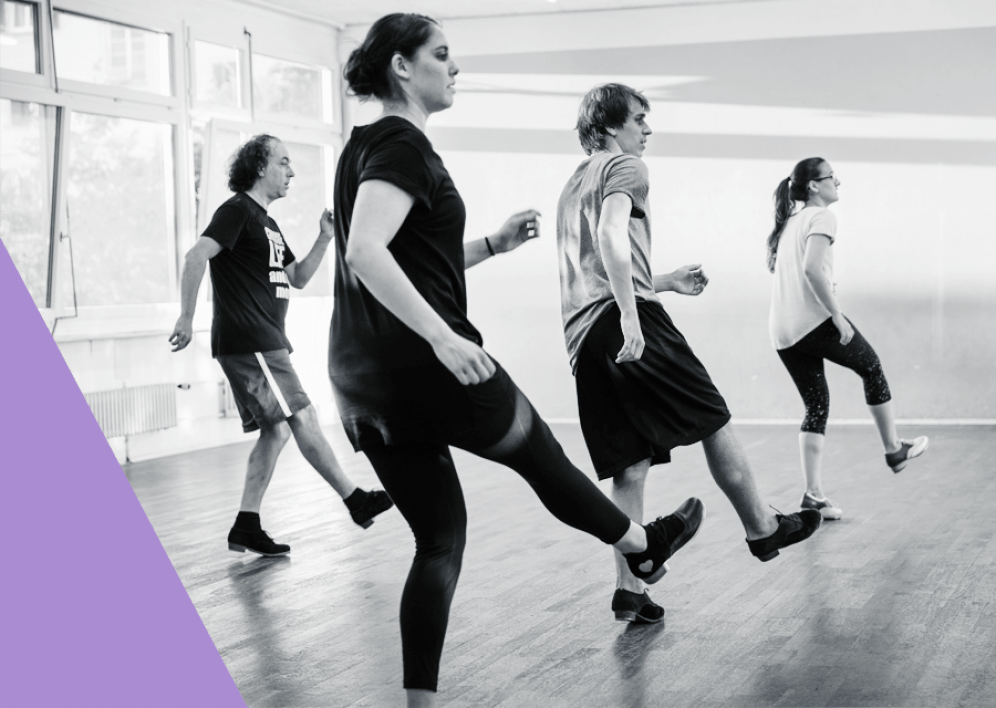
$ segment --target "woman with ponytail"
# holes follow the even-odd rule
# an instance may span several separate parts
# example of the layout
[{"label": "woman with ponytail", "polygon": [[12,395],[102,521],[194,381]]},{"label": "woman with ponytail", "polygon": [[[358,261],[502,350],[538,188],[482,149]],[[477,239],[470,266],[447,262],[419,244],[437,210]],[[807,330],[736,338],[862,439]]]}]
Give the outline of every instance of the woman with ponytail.
[{"label": "woman with ponytail", "polygon": [[822,493],[821,466],[829,408],[829,392],[824,372],[824,359],[853,370],[862,378],[866,401],[883,443],[887,465],[896,473],[927,449],[928,439],[924,435],[908,441],[897,436],[889,387],[876,352],[842,312],[836,298],[833,277],[833,247],[836,237],[836,216],[827,208],[838,200],[839,183],[827,161],[817,157],[800,160],[789,177],[781,181],[774,194],[775,226],[767,241],[767,264],[774,277],[768,326],[772,343],[802,396],[806,411],[799,436],[800,454],[806,486],[800,507],[819,510],[825,519],[840,519],[843,511]]},{"label": "woman with ponytail", "polygon": [[344,74],[353,95],[380,100],[384,111],[374,123],[354,128],[338,162],[335,183],[336,298],[330,338],[329,373],[344,427],[355,449],[362,450],[415,535],[415,556],[401,600],[400,616],[405,687],[409,707],[435,705],[439,663],[466,539],[466,508],[450,450],[452,445],[511,468],[527,481],[547,509],[562,522],[588,533],[623,553],[635,577],[654,583],[668,570],[665,561],[694,535],[705,512],[700,501],[690,498],[675,513],[640,527],[612,503],[587,476],[570,463],[547,426],[501,366],[482,349],[483,338],[467,317],[465,269],[515,248],[538,235],[537,211],[516,213],[493,235],[464,243],[465,204],[424,132],[428,116],[452,105],[457,70],[440,27],[428,17],[398,13],[379,19],[348,61]]}]

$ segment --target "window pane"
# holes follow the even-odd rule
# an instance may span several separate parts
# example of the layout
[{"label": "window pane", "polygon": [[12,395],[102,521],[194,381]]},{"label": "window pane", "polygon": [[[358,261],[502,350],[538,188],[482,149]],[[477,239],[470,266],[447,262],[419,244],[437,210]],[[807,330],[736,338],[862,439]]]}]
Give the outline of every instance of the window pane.
[{"label": "window pane", "polygon": [[[195,218],[199,218],[200,206],[203,196],[204,187],[201,182],[204,166],[204,151],[207,125],[200,121],[192,120],[190,126],[190,132],[192,147],[193,159],[192,163],[193,171],[195,202]],[[197,225],[199,229],[200,222],[198,220]]]},{"label": "window pane", "polygon": [[198,40],[195,44],[195,70],[196,100],[237,107],[241,107],[240,92],[241,81],[239,64],[240,54],[238,49]]},{"label": "window pane", "polygon": [[127,119],[79,113],[73,113],[70,128],[69,172],[67,186],[69,229],[72,239],[77,300],[80,305],[107,305],[164,302],[169,301],[169,265],[172,237],[169,217],[173,208],[170,183],[167,179],[167,152],[171,143],[171,128],[165,125]]},{"label": "window pane", "polygon": [[[198,190],[197,194],[198,210],[198,234],[206,228],[218,207],[233,195],[228,188],[228,168],[229,160],[246,137],[239,131],[215,126],[207,131],[213,140],[201,138],[204,142],[200,149],[201,157],[199,164],[195,164],[195,178]],[[198,137],[195,132],[195,151]]]},{"label": "window pane", "polygon": [[50,226],[56,108],[36,104],[0,99],[0,225],[0,237],[38,307],[48,307],[48,281],[51,243]]},{"label": "window pane", "polygon": [[331,72],[321,67],[295,63],[253,53],[253,96],[255,110],[262,112],[298,116],[329,122],[331,117],[326,105],[331,95]]},{"label": "window pane", "polygon": [[[307,255],[319,233],[319,220],[326,205],[325,198],[326,193],[323,148],[319,146],[285,142],[294,173],[287,196],[272,203],[268,212],[277,222],[295,257],[299,259]],[[329,279],[329,265],[333,249],[330,249],[318,270],[303,290],[291,289],[292,296],[324,296],[330,294]]]},{"label": "window pane", "polygon": [[37,5],[32,3],[3,0],[0,12],[0,67],[24,72],[39,73],[37,31]]},{"label": "window pane", "polygon": [[164,95],[171,95],[168,34],[139,29],[56,10],[54,14],[54,36],[57,75],[61,78]]}]

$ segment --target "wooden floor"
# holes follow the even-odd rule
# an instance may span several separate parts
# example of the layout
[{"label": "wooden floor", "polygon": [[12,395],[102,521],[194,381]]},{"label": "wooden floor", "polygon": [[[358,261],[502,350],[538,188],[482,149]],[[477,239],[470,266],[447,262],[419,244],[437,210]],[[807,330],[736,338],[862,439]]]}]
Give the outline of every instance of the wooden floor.
[{"label": "wooden floor", "polygon": [[[514,472],[457,452],[469,510],[469,542],[443,657],[438,703],[454,708],[621,708],[738,706],[995,706],[996,692],[996,429],[990,427],[937,427],[899,432],[931,435],[930,451],[897,476],[885,466],[873,427],[830,427],[824,471],[826,492],[845,510],[842,521],[829,522],[810,540],[764,565],[749,555],[737,517],[708,475],[700,446],[678,450],[673,465],[654,468],[648,483],[648,515],[664,515],[692,494],[704,500],[709,515],[697,538],[671,561],[671,571],[651,592],[667,611],[665,624],[641,627],[615,623],[609,607],[614,581],[610,551],[595,540],[556,523]],[[396,509],[383,516],[366,532],[353,525],[340,501],[289,443],[263,506],[263,527],[294,549],[288,559],[267,559],[228,552],[225,539],[239,501],[249,443],[130,465],[125,471],[249,708],[375,707],[404,705],[397,608],[414,543]],[[800,494],[795,429],[787,426],[737,426],[765,499],[785,511],[795,510]],[[326,429],[347,470],[362,485],[376,483],[364,456],[351,453],[339,427]],[[553,427],[572,460],[591,473],[579,429],[561,424]]]}]

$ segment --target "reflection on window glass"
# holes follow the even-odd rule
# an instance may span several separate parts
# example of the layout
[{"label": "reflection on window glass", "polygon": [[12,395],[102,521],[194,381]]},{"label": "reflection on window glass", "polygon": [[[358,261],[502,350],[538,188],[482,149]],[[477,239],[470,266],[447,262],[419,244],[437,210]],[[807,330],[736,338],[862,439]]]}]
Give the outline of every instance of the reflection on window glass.
[{"label": "reflection on window glass", "polygon": [[[294,175],[286,197],[273,202],[270,206],[269,213],[277,222],[295,257],[299,259],[307,255],[319,233],[319,220],[325,205],[325,173],[322,146],[285,142]],[[292,296],[324,296],[330,294],[329,281],[329,267],[332,254],[330,249],[324,261],[307,286],[303,290],[291,289]]]},{"label": "reflection on window glass", "polygon": [[0,99],[0,202],[0,237],[38,307],[48,307],[48,281],[51,241],[50,224],[56,109],[38,104]]},{"label": "reflection on window glass", "polygon": [[37,5],[33,3],[3,0],[0,10],[0,68],[35,73],[39,72],[37,32]]},{"label": "reflection on window glass", "polygon": [[229,160],[246,136],[236,130],[212,126],[207,133],[210,138],[201,149],[200,170],[194,175],[198,185],[198,231],[202,232],[208,225],[216,209],[233,195],[228,188],[228,168]]},{"label": "reflection on window glass", "polygon": [[204,161],[204,150],[207,125],[203,122],[196,120],[192,120],[190,126],[190,132],[192,147],[192,159],[195,202],[195,219],[199,213],[200,203],[203,197],[203,188],[201,183]]},{"label": "reflection on window glass", "polygon": [[168,34],[150,31],[55,10],[53,28],[56,57],[56,72],[60,78],[163,95],[171,95]]},{"label": "reflection on window glass", "polygon": [[69,230],[72,237],[77,299],[80,305],[108,305],[165,302],[169,300],[169,260],[172,256],[169,216],[173,208],[170,184],[167,180],[167,152],[171,143],[171,126],[127,119],[73,112],[70,129],[69,171],[67,185]]},{"label": "reflection on window glass", "polygon": [[196,100],[236,107],[241,107],[240,92],[239,49],[197,40],[195,44],[195,74]]},{"label": "reflection on window glass", "polygon": [[255,110],[260,112],[304,117],[327,122],[331,122],[331,72],[321,67],[295,63],[253,53],[253,97]]}]

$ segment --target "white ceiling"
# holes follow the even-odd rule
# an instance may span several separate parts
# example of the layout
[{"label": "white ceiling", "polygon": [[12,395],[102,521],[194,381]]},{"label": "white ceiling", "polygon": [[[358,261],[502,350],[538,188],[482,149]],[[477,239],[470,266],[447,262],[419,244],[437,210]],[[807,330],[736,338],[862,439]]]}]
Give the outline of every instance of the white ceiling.
[{"label": "white ceiling", "polygon": [[609,10],[625,8],[745,2],[752,0],[503,0],[240,0],[249,4],[260,6],[330,24],[341,26],[371,23],[381,16],[394,12],[416,12],[441,20],[461,18]]}]

